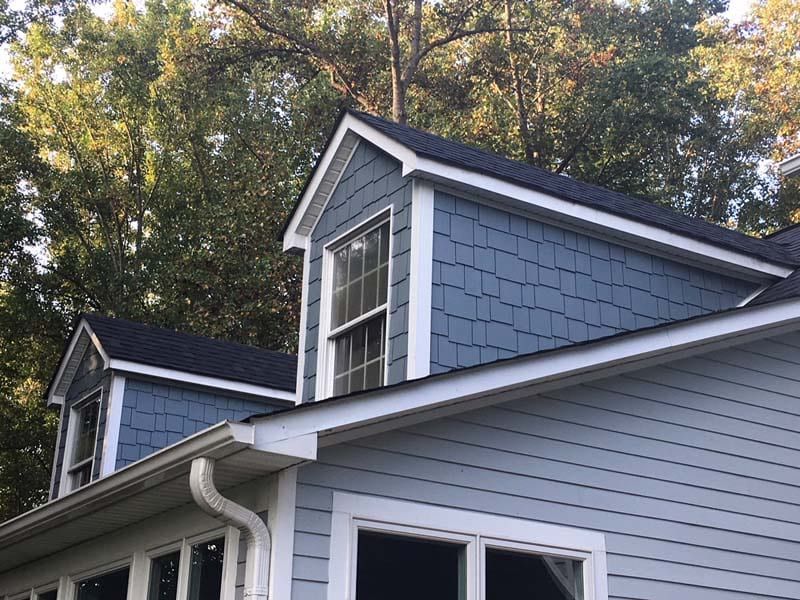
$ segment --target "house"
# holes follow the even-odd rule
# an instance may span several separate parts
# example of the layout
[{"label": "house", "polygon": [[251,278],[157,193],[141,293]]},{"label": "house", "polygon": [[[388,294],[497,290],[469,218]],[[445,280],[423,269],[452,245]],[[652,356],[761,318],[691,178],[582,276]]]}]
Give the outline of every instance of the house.
[{"label": "house", "polygon": [[554,174],[365,114],[344,113],[283,232],[284,249],[304,258],[299,354],[295,357],[92,315],[79,319],[49,388],[47,401],[61,408],[61,424],[49,503],[0,525],[0,596],[8,600],[197,600],[494,599],[520,597],[551,600],[800,598],[800,232],[793,227],[761,240],[677,214],[653,204]]},{"label": "house", "polygon": [[779,169],[784,176],[788,177],[800,175],[800,153],[787,158],[779,163]]}]

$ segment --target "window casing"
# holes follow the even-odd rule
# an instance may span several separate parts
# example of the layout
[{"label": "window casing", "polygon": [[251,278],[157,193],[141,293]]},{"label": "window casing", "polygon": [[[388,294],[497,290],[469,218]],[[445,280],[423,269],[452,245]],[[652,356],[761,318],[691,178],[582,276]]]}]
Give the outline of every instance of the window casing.
[{"label": "window casing", "polygon": [[[408,540],[429,541],[460,547],[460,559],[457,574],[451,562],[446,568],[451,578],[458,576],[458,600],[503,600],[509,597],[539,597],[551,600],[608,600],[604,536],[598,533],[520,519],[401,501],[336,492],[334,496],[331,536],[328,600],[355,600],[357,590],[370,589],[358,580],[359,541],[364,534],[384,534],[388,537],[401,536]],[[397,586],[402,589],[413,575],[397,564]],[[430,600],[417,590],[432,589],[443,582],[435,582],[429,586],[421,585],[411,595],[422,600]],[[389,580],[386,589],[392,589],[392,570],[401,559],[390,562],[384,578]],[[521,593],[535,588],[539,595]],[[509,578],[517,580],[509,591]],[[445,589],[454,590],[451,580]],[[373,600],[359,595],[358,600]],[[385,599],[394,600],[390,592]]]},{"label": "window casing", "polygon": [[391,248],[391,211],[385,212],[327,245],[324,252],[323,276],[321,284],[323,289],[320,317],[320,336],[316,395],[318,399],[379,387],[384,384],[386,368],[388,313],[390,290]]},{"label": "window casing", "polygon": [[75,490],[87,484],[91,481],[96,451],[102,394],[102,389],[97,389],[72,407],[70,412],[69,431],[65,452],[66,482],[66,491]]}]

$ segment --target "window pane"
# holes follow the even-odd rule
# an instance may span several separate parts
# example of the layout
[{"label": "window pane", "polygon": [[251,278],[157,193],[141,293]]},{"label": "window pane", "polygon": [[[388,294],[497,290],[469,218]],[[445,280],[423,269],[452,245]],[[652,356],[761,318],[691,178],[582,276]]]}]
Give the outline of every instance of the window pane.
[{"label": "window pane", "polygon": [[77,411],[76,418],[75,441],[72,464],[76,464],[93,456],[96,437],[99,402],[92,401]]},{"label": "window pane", "polygon": [[57,590],[50,590],[50,591],[38,593],[36,596],[37,600],[56,600],[57,596]]},{"label": "window pane", "polygon": [[151,562],[151,567],[148,600],[175,600],[177,595],[177,589],[180,552],[176,552],[155,558]]},{"label": "window pane", "polygon": [[379,272],[378,291],[378,305],[382,305],[387,301],[388,279],[388,265],[385,265],[380,268]]},{"label": "window pane", "polygon": [[362,314],[366,313],[378,306],[378,298],[379,294],[378,285],[378,272],[376,269],[364,276],[363,289],[364,298],[363,303]]},{"label": "window pane", "polygon": [[359,279],[350,285],[348,293],[347,312],[347,321],[350,321],[356,318],[362,314],[362,279]]},{"label": "window pane", "polygon": [[126,566],[126,568],[80,582],[77,586],[77,600],[126,600],[129,574],[129,570]]},{"label": "window pane", "polygon": [[492,549],[486,549],[486,600],[583,600],[582,562],[577,560]]},{"label": "window pane", "polygon": [[380,227],[380,264],[388,264],[389,258],[389,224],[387,223]]},{"label": "window pane", "polygon": [[370,389],[382,385],[385,350],[385,317],[381,315],[340,335],[335,340],[334,373],[334,395],[340,395],[365,389]]},{"label": "window pane", "polygon": [[218,600],[220,596],[222,576],[224,549],[224,538],[192,546],[189,588],[189,600]]},{"label": "window pane", "polygon": [[365,235],[365,248],[364,252],[365,256],[365,264],[364,269],[365,273],[377,268],[379,261],[379,230],[374,230]]},{"label": "window pane", "polygon": [[463,546],[420,539],[361,531],[358,536],[356,595],[357,600],[456,600],[463,598],[466,585],[463,566],[464,557]]},{"label": "window pane", "polygon": [[82,467],[71,472],[73,490],[76,489],[89,483],[91,479],[92,464],[90,463]]}]

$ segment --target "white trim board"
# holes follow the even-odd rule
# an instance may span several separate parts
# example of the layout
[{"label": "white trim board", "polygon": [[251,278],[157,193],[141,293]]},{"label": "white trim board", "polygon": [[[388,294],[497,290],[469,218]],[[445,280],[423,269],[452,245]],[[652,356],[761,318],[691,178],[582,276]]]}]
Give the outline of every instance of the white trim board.
[{"label": "white trim board", "polygon": [[419,156],[408,148],[350,114],[345,114],[339,124],[302,197],[284,235],[284,250],[306,251],[309,241],[307,230],[309,219],[317,218],[311,206],[327,201],[327,197],[315,198],[320,184],[334,160],[339,146],[347,134],[354,134],[370,142],[402,163],[404,176],[418,177],[460,189],[466,189],[516,207],[544,214],[555,220],[559,220],[623,240],[628,244],[677,256],[696,263],[757,280],[788,276],[794,269],[785,265],[773,262],[649,224],[582,204],[532,190],[500,179]]},{"label": "white trim board", "polygon": [[110,358],[100,343],[99,339],[85,319],[81,319],[71,336],[69,344],[59,365],[48,392],[47,406],[63,404],[65,396],[81,361],[90,343],[94,345],[103,360],[103,369],[108,368]]},{"label": "white trim board", "polygon": [[485,546],[510,548],[578,559],[584,562],[584,599],[589,600],[608,600],[607,569],[605,536],[598,532],[485,513],[334,491],[331,523],[330,556],[328,567],[328,600],[352,600],[355,596],[355,568],[358,533],[360,529],[446,540],[461,544],[465,547],[466,561],[466,600],[484,600],[484,592],[480,574],[482,564],[481,551]]},{"label": "white trim board", "polygon": [[102,477],[110,474],[115,471],[118,448],[126,378],[124,376],[112,374],[106,412],[106,421],[101,461],[100,476]]},{"label": "white trim board", "polygon": [[434,190],[432,184],[415,178],[413,185],[411,215],[411,243],[408,326],[407,379],[415,379],[424,377],[430,374],[433,244]]},{"label": "white trim board", "polygon": [[772,304],[738,309],[588,343],[462,370],[361,394],[349,396],[254,420],[257,440],[266,443],[319,433],[319,446],[325,446],[422,421],[443,416],[442,409],[450,414],[510,400],[509,394],[530,395],[541,392],[544,386],[554,389],[613,374],[638,369],[648,365],[712,350],[716,348],[780,333],[800,327],[800,298]]},{"label": "white trim board", "polygon": [[118,359],[111,359],[109,366],[112,370],[133,374],[141,375],[217,389],[224,391],[242,393],[272,399],[285,400],[294,403],[296,398],[295,393],[264,386],[208,376],[195,374],[184,371],[148,365],[136,362]]}]

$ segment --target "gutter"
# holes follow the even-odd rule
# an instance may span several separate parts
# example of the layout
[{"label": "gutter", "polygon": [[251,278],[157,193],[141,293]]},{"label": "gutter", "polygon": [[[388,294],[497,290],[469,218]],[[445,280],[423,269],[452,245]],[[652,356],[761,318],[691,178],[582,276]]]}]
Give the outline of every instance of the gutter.
[{"label": "gutter", "polygon": [[785,177],[800,176],[800,154],[796,154],[778,163],[781,172]]},{"label": "gutter", "polygon": [[194,500],[203,511],[227,525],[231,525],[240,530],[247,545],[244,594],[245,600],[268,600],[269,563],[271,548],[271,539],[269,530],[260,517],[250,510],[221,495],[215,486],[213,481],[215,464],[215,460],[207,457],[199,457],[192,460],[189,482],[189,486]]}]

